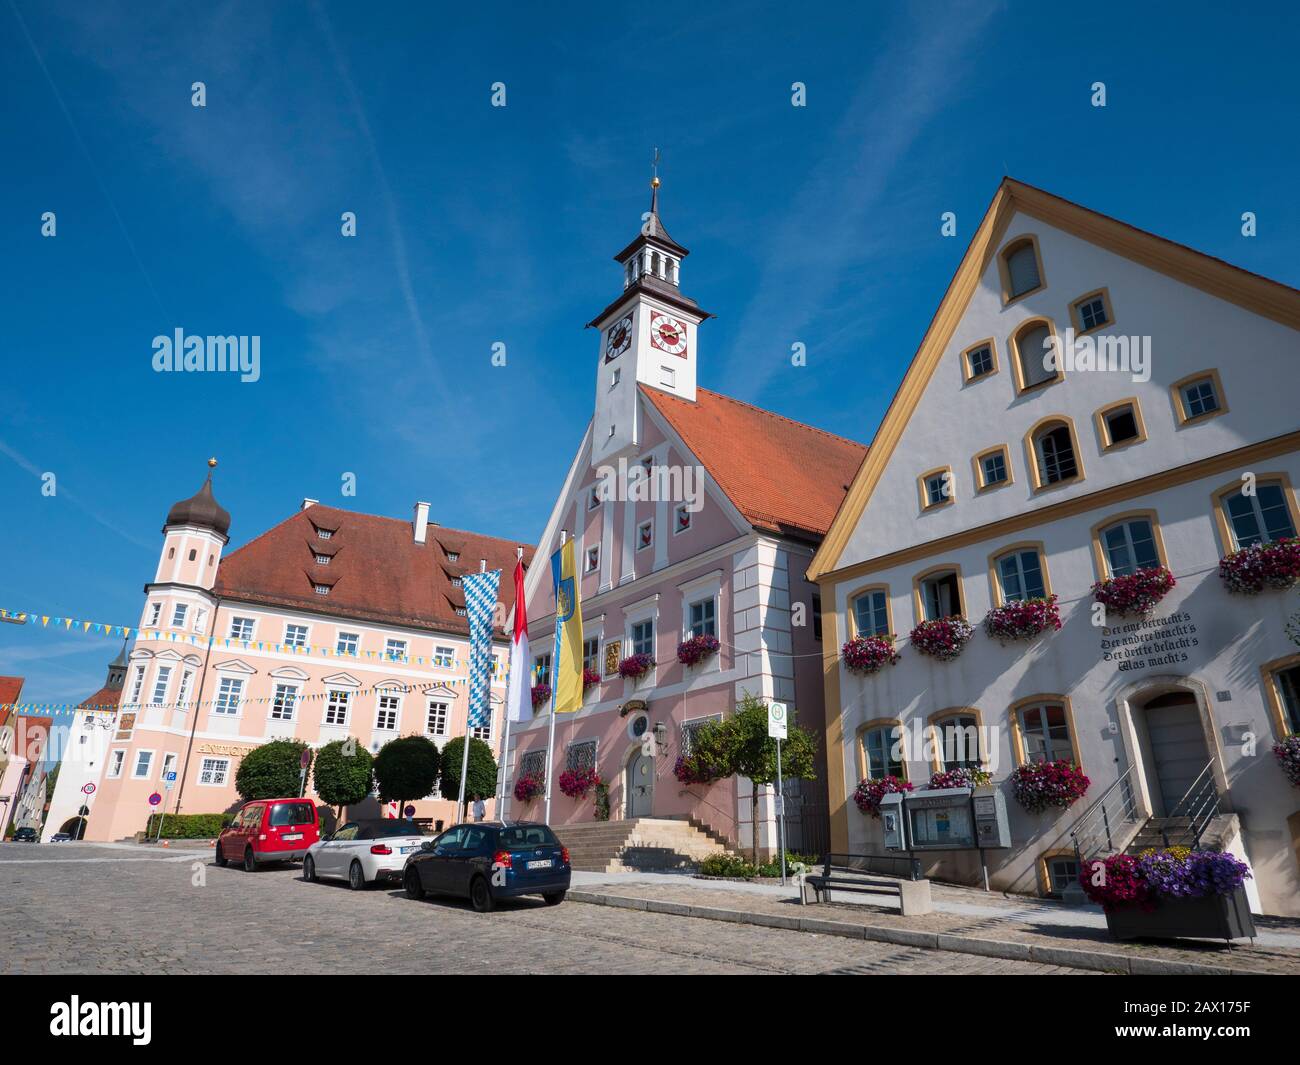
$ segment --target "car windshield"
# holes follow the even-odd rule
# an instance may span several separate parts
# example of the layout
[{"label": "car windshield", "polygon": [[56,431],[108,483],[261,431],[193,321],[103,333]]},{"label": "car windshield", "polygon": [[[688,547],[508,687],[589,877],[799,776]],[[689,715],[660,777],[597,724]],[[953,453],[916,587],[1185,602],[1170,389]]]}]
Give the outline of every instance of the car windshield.
[{"label": "car windshield", "polygon": [[429,836],[433,834],[427,828],[409,820],[389,819],[371,823],[363,826],[359,838],[366,839],[375,839],[399,837]]},{"label": "car windshield", "polygon": [[299,824],[309,824],[314,821],[312,804],[305,802],[299,803],[277,803],[272,806],[269,823],[270,827],[281,827]]},{"label": "car windshield", "polygon": [[511,849],[545,845],[557,845],[558,841],[552,831],[546,825],[521,825],[503,828],[500,832],[499,839],[500,845],[505,849]]}]

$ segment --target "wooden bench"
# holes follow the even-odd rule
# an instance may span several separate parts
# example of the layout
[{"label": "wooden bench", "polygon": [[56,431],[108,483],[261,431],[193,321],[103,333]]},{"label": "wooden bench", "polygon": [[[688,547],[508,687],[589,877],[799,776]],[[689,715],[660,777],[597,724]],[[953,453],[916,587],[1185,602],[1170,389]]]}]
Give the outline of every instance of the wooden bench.
[{"label": "wooden bench", "polygon": [[[902,915],[909,916],[933,912],[929,881],[919,877],[919,863],[901,857],[874,855],[826,854],[819,873],[805,874],[800,885],[800,900],[803,905],[809,904],[808,887],[812,889],[814,902],[831,902],[831,890],[898,898]],[[899,875],[898,879],[881,879],[893,874],[896,869]]]}]

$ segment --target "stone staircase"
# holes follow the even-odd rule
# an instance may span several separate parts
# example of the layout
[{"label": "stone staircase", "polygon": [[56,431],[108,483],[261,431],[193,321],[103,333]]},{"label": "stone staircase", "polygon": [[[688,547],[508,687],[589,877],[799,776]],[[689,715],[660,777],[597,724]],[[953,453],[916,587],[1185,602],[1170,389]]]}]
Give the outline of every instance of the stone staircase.
[{"label": "stone staircase", "polygon": [[569,850],[572,868],[577,871],[600,872],[678,870],[695,868],[704,857],[729,851],[729,846],[723,838],[694,819],[637,818],[623,821],[598,821],[552,827],[559,839]]},{"label": "stone staircase", "polygon": [[[1170,846],[1191,846],[1193,838],[1191,817],[1153,817],[1146,820],[1124,850],[1126,854],[1135,855],[1148,848],[1164,848],[1166,835]],[[1218,814],[1211,819],[1200,840],[1200,849],[1217,851],[1222,850],[1234,836],[1241,832],[1237,814]]]}]

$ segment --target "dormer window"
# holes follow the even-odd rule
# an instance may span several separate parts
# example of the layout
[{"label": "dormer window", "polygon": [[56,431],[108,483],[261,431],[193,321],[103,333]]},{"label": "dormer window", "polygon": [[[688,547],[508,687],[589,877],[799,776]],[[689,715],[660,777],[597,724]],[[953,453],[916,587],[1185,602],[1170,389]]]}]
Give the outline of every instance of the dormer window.
[{"label": "dormer window", "polygon": [[327,596],[330,592],[330,586],[323,584],[314,585],[315,594],[322,596]]},{"label": "dormer window", "polygon": [[316,531],[318,539],[325,540],[330,540],[333,534],[331,530],[325,529],[317,527]]},{"label": "dormer window", "polygon": [[459,561],[460,556],[459,552],[449,551],[447,553],[448,561],[455,562]]},{"label": "dormer window", "polygon": [[320,565],[329,565],[333,557],[326,554],[317,553],[315,556],[316,563]]}]

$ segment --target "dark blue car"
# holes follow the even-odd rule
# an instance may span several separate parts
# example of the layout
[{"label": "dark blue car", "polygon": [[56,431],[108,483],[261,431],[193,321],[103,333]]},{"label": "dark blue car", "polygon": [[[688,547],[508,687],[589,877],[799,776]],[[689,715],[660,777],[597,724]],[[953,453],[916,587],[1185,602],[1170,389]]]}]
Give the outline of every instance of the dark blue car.
[{"label": "dark blue car", "polygon": [[492,911],[498,899],[527,895],[540,895],[548,906],[562,903],[571,881],[570,854],[547,825],[533,822],[507,821],[487,821],[458,825],[422,845],[421,849],[408,858],[403,871],[403,885],[409,898],[420,899],[429,894],[444,894],[467,898],[478,912]]}]

